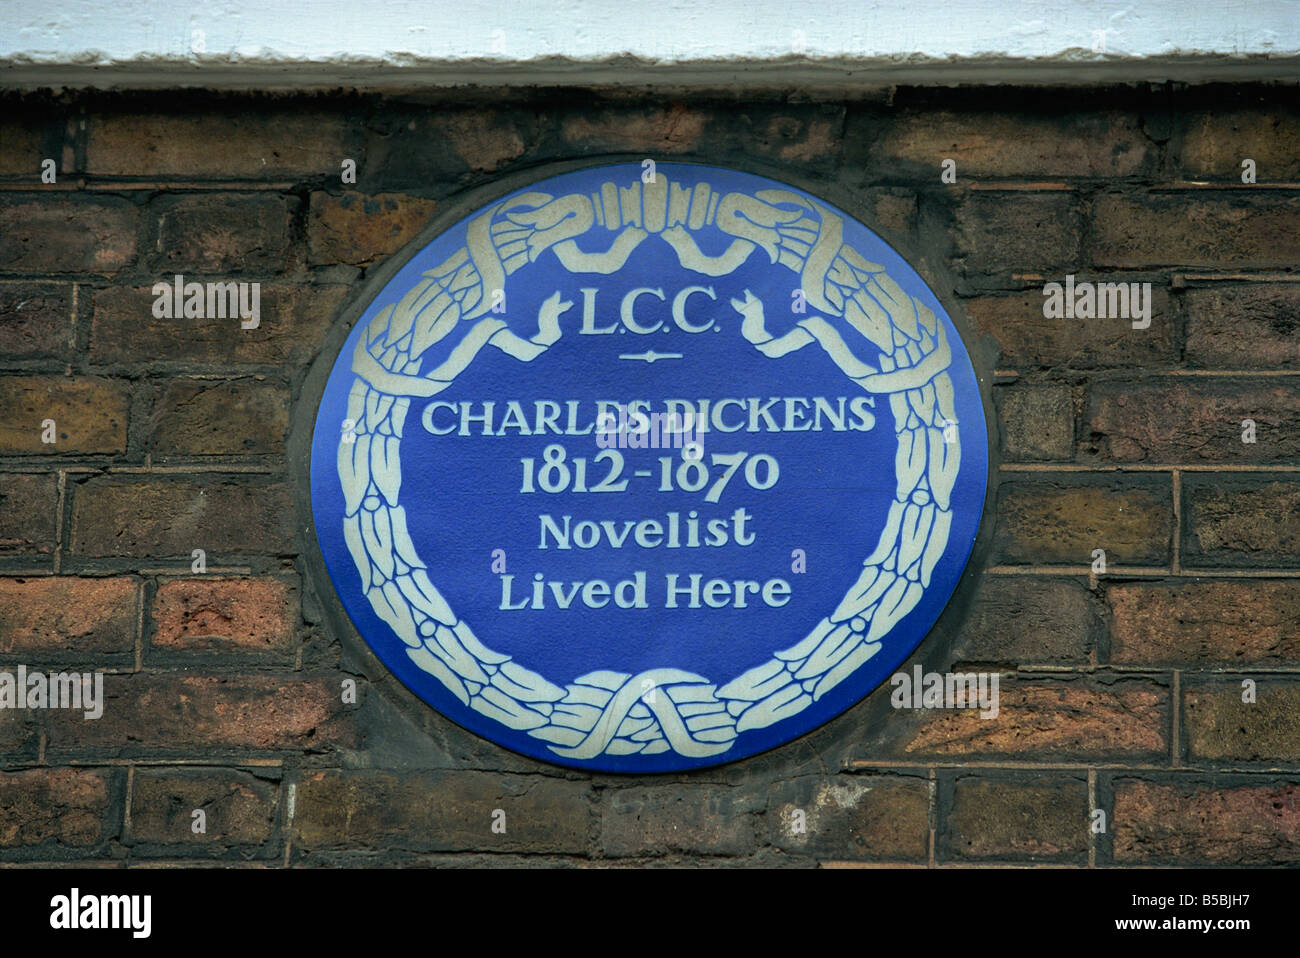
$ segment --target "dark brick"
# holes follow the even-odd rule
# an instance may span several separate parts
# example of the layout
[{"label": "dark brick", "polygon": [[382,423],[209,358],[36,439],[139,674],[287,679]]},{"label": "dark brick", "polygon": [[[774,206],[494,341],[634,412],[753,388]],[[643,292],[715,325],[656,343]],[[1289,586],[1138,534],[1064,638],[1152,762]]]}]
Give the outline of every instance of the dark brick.
[{"label": "dark brick", "polygon": [[210,563],[215,555],[253,553],[286,554],[294,551],[295,515],[289,488],[279,483],[252,480],[242,477],[206,478],[201,481],[111,477],[92,479],[76,486],[74,494],[71,550],[74,554],[96,556],[168,556],[189,557],[194,549],[205,549]]},{"label": "dark brick", "polygon": [[1226,110],[1186,117],[1179,165],[1189,177],[1200,179],[1222,179],[1241,184],[1242,160],[1249,158],[1255,160],[1257,181],[1261,183],[1294,181],[1300,177],[1300,116],[1276,106],[1263,110]]},{"label": "dark brick", "polygon": [[770,789],[766,814],[771,842],[788,853],[809,856],[821,860],[864,860],[906,862],[926,861],[928,854],[928,821],[929,785],[924,779],[895,776],[842,775],[834,778],[801,778],[779,782]]},{"label": "dark brick", "polygon": [[1079,261],[1082,220],[1075,195],[1068,192],[1030,193],[1018,192],[980,192],[971,195],[957,207],[955,252],[967,273],[1001,274],[1029,270],[1047,271],[1073,269]]},{"label": "dark brick", "polygon": [[[247,774],[226,769],[208,770],[138,770],[135,774],[132,789],[130,828],[127,839],[130,844],[150,844],[193,847],[216,852],[223,846],[259,846],[269,841],[275,830],[279,801],[279,785]],[[205,831],[196,833],[193,828],[195,809],[205,812]]]},{"label": "dark brick", "polygon": [[308,258],[310,264],[347,264],[365,266],[392,255],[406,245],[427,225],[437,206],[436,201],[397,194],[364,195],[350,192],[339,196],[318,192],[312,194],[307,228]]},{"label": "dark brick", "polygon": [[1087,590],[1076,581],[998,575],[981,578],[969,613],[960,630],[956,654],[962,662],[1003,663],[1010,666],[1087,664],[1099,626]]},{"label": "dark brick", "polygon": [[138,209],[128,201],[106,197],[44,197],[10,196],[0,198],[0,272],[29,273],[72,273],[111,274],[132,263],[136,259]]},{"label": "dark brick", "polygon": [[1300,514],[1300,483],[1289,479],[1236,480],[1208,474],[1186,475],[1183,480],[1183,519],[1185,531],[1182,541],[1183,562],[1189,567],[1300,568],[1300,524],[1293,520]]},{"label": "dark brick", "polygon": [[182,197],[168,201],[157,210],[158,222],[152,266],[159,271],[214,273],[280,271],[286,267],[291,205],[279,196],[260,194],[222,194]]},{"label": "dark brick", "polygon": [[152,640],[152,647],[190,651],[244,651],[288,654],[295,646],[295,629],[300,613],[297,587],[288,580],[267,577],[261,578],[221,579],[197,576],[163,581],[159,586],[150,611],[156,628]]},{"label": "dark brick", "polygon": [[54,475],[31,474],[0,475],[0,553],[13,553],[18,552],[52,554],[55,545],[57,501],[57,480]]},{"label": "dark brick", "polygon": [[1188,756],[1191,761],[1294,763],[1300,762],[1300,684],[1282,679],[1256,676],[1255,703],[1242,702],[1244,691],[1240,680],[1184,687],[1184,709]]},{"label": "dark brick", "polygon": [[1300,366],[1300,284],[1263,284],[1251,287],[1191,289],[1184,294],[1186,321],[1185,357],[1189,365],[1212,368],[1238,368],[1293,369]]},{"label": "dark brick", "polygon": [[0,579],[0,653],[17,656],[24,661],[27,656],[43,657],[53,653],[121,653],[133,651],[137,626],[139,581],[131,577],[85,578],[55,576]]},{"label": "dark brick", "polygon": [[84,848],[98,844],[110,833],[105,818],[110,806],[110,780],[106,774],[88,770],[64,768],[41,769],[9,773],[0,772],[0,847],[10,849],[36,846]]},{"label": "dark brick", "polygon": [[286,385],[250,379],[231,380],[179,379],[168,382],[161,390],[155,402],[149,446],[157,459],[201,456],[282,455],[289,422],[290,395]]},{"label": "dark brick", "polygon": [[573,114],[564,120],[561,129],[563,140],[581,152],[644,152],[650,157],[691,152],[697,149],[710,120],[710,115],[679,103],[640,108],[630,107]]},{"label": "dark brick", "polygon": [[1107,566],[1167,563],[1170,557],[1173,530],[1172,491],[1167,478],[1134,476],[1104,480],[1062,477],[1045,480],[1015,480],[1001,484],[993,549],[1002,562],[1017,564],[1065,564],[1091,567],[1093,549],[1105,550]]},{"label": "dark brick", "polygon": [[33,282],[0,283],[0,357],[6,360],[29,359],[62,359],[70,355],[72,348],[72,286],[68,284]]},{"label": "dark brick", "polygon": [[749,854],[755,847],[757,816],[762,807],[760,799],[750,791],[722,787],[680,785],[672,787],[620,788],[607,791],[601,814],[601,850],[609,857],[652,856],[676,853],[735,856]]},{"label": "dark brick", "polygon": [[1004,456],[1010,461],[1067,460],[1072,458],[1074,449],[1074,406],[1069,386],[1049,384],[1041,385],[1017,384],[996,391]]},{"label": "dark brick", "polygon": [[[113,454],[125,452],[130,402],[129,384],[119,380],[84,376],[73,378],[54,376],[0,376],[0,407],[7,411],[0,421],[0,454],[37,455]],[[54,419],[56,442],[43,442],[44,421]]]},{"label": "dark brick", "polygon": [[1087,859],[1089,819],[1087,780],[1073,777],[1038,776],[1031,782],[966,775],[958,778],[953,787],[952,801],[936,854],[943,859],[988,861],[993,860],[1064,862],[1084,863]]}]

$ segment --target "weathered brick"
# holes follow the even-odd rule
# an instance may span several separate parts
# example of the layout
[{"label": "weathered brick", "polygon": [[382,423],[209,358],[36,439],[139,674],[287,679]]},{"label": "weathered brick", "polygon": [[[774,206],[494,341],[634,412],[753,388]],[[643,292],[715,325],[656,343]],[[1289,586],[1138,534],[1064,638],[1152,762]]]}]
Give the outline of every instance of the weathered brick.
[{"label": "weathered brick", "polygon": [[[0,407],[7,411],[0,421],[0,454],[37,455],[113,454],[125,452],[130,402],[129,385],[122,381],[96,377],[20,376],[1,376],[0,381]],[[46,419],[54,420],[56,442],[43,442]]]},{"label": "weathered brick", "polygon": [[1044,271],[1073,269],[1079,261],[1082,220],[1075,195],[1068,192],[1033,193],[1019,192],[978,192],[970,195],[959,205],[956,218],[955,252],[967,273],[1000,274],[1030,270]]},{"label": "weathered brick", "polygon": [[[1151,326],[1144,330],[1133,329],[1131,319],[1117,318],[1074,320],[1047,318],[1043,315],[1044,297],[1040,288],[1012,295],[982,296],[965,301],[964,307],[979,333],[993,337],[1001,352],[1000,364],[1015,367],[1063,367],[1084,368],[1137,365],[1143,367],[1173,361],[1176,357],[1167,293],[1164,287],[1153,285]],[[1063,274],[1046,280],[1064,282]]]},{"label": "weathered brick", "polygon": [[1223,179],[1241,183],[1242,161],[1247,158],[1255,160],[1257,181],[1261,183],[1293,181],[1300,177],[1300,118],[1295,113],[1274,107],[1264,109],[1221,111],[1187,117],[1180,156],[1177,163],[1192,178]]},{"label": "weathered brick", "polygon": [[1003,676],[1000,683],[998,716],[984,719],[979,708],[914,710],[910,727],[897,733],[889,754],[909,757],[995,755],[1056,760],[1093,758],[1154,759],[1168,755],[1169,691],[1165,686],[1143,679],[1045,681]]},{"label": "weathered brick", "polygon": [[1242,702],[1244,691],[1241,681],[1211,683],[1184,687],[1184,710],[1188,757],[1191,761],[1295,763],[1300,762],[1300,684],[1270,677],[1256,677],[1255,703]]},{"label": "weathered brick", "polygon": [[1229,479],[1208,474],[1186,475],[1183,480],[1183,517],[1185,532],[1182,541],[1183,562],[1189,567],[1208,568],[1221,567],[1300,568],[1300,524],[1294,520],[1300,513],[1300,482],[1287,479]]},{"label": "weathered brick", "polygon": [[182,197],[156,202],[154,211],[158,218],[155,243],[151,264],[156,270],[207,273],[280,271],[286,267],[291,209],[298,201],[288,203],[281,196],[261,194],[221,194]]},{"label": "weathered brick", "polygon": [[936,175],[943,158],[953,158],[957,165],[958,183],[964,176],[1048,178],[1055,177],[1114,177],[1131,175],[1149,166],[1149,147],[1135,114],[1072,114],[1066,121],[1056,116],[970,112],[928,111],[899,118],[891,124],[877,146],[880,155],[915,166],[912,172]]},{"label": "weathered brick", "polygon": [[[1080,445],[1081,456],[1111,462],[1187,463],[1222,462],[1293,462],[1300,458],[1300,433],[1292,426],[1300,417],[1300,390],[1276,380],[1256,380],[1234,377],[1225,381],[1206,381],[1177,378],[1139,382],[1107,382],[1094,385],[1090,391],[1086,417],[1088,436]],[[1255,442],[1244,442],[1242,422],[1247,419],[1255,421]]]},{"label": "weathered brick", "polygon": [[1201,668],[1246,665],[1269,667],[1294,667],[1300,664],[1300,582],[1293,580],[1269,580],[1251,579],[1156,583],[1120,582],[1107,584],[1106,595],[1111,611],[1111,661],[1117,664]]},{"label": "weathered brick", "polygon": [[292,582],[277,578],[220,579],[198,576],[167,580],[160,583],[151,607],[151,616],[155,626],[152,647],[190,651],[246,651],[284,654],[293,650],[299,605],[298,590]]},{"label": "weathered brick", "polygon": [[1300,197],[1241,195],[1212,196],[1201,193],[1164,193],[1135,197],[1110,193],[1097,199],[1093,209],[1093,262],[1099,266],[1134,267],[1175,266],[1261,266],[1292,267],[1300,258]]},{"label": "weathered brick", "polygon": [[42,161],[48,157],[54,159],[57,166],[60,157],[47,155],[42,149],[43,136],[40,123],[35,117],[12,116],[13,105],[5,104],[6,115],[0,122],[0,175],[22,177],[34,182],[40,178]]},{"label": "weathered brick", "polygon": [[82,769],[50,768],[8,773],[0,772],[0,847],[11,849],[36,846],[68,846],[82,848],[95,845],[109,835],[109,829],[105,819],[110,806],[110,778],[104,773]]},{"label": "weathered brick", "polygon": [[75,486],[71,551],[80,556],[190,556],[193,549],[205,549],[211,562],[213,555],[255,553],[286,554],[294,551],[294,511],[290,489],[281,483],[250,480],[244,477],[206,478],[200,481],[113,477],[92,479]]},{"label": "weathered brick", "polygon": [[19,552],[49,554],[54,550],[56,533],[57,491],[57,479],[52,475],[28,474],[0,475],[0,553],[12,553]]},{"label": "weathered brick", "polygon": [[431,184],[453,181],[467,173],[487,173],[499,170],[524,154],[527,141],[537,139],[522,124],[526,115],[518,111],[496,111],[488,109],[407,109],[386,105],[381,107],[365,146],[365,163],[359,169],[359,180],[368,188],[429,188]]},{"label": "weathered brick", "polygon": [[436,201],[398,194],[367,195],[350,192],[339,195],[318,192],[311,195],[307,228],[308,260],[312,265],[329,264],[348,264],[365,266],[392,255],[406,245],[427,225],[437,206]]},{"label": "weathered brick", "polygon": [[22,657],[63,653],[83,655],[97,653],[122,653],[133,651],[137,623],[139,582],[131,577],[85,578],[66,576],[48,577],[0,578],[0,653]]},{"label": "weathered brick", "polygon": [[260,294],[260,325],[254,329],[241,329],[239,318],[159,319],[152,315],[153,294],[150,287],[116,287],[95,292],[89,358],[92,363],[124,362],[150,365],[165,361],[210,365],[270,364],[291,367],[306,366],[316,354],[339,308],[352,291],[346,286],[305,287],[262,283]]},{"label": "weathered brick", "polygon": [[139,674],[104,677],[103,716],[87,722],[80,712],[51,711],[47,717],[50,750],[95,749],[111,752],[188,752],[196,750],[280,750],[298,753],[322,752],[356,743],[352,706],[342,704],[340,677],[299,673],[198,675],[187,673]]},{"label": "weathered brick", "polygon": [[1113,826],[1114,861],[1126,864],[1168,864],[1184,867],[1193,864],[1273,865],[1300,861],[1300,784],[1226,785],[1217,781],[1170,784],[1123,779],[1115,782]]},{"label": "weathered brick", "polygon": [[1127,476],[1120,479],[1082,479],[1064,476],[1055,478],[1004,482],[1000,488],[993,548],[1001,562],[1016,564],[1048,564],[1091,565],[1093,550],[1104,549],[1108,566],[1167,563],[1170,558],[1173,528],[1172,491],[1168,478]]},{"label": "weathered brick", "polygon": [[1016,384],[996,391],[1001,430],[1002,448],[1006,458],[1012,461],[1056,460],[1071,459],[1074,448],[1074,404],[1069,386],[1050,384]]},{"label": "weathered brick", "polygon": [[348,156],[346,120],[341,114],[295,109],[259,113],[247,108],[230,110],[208,109],[186,114],[104,114],[90,117],[87,130],[86,169],[91,174],[137,177],[166,176],[207,179],[261,178],[297,173],[311,175],[338,174],[341,161]]},{"label": "weathered brick", "polygon": [[781,782],[769,790],[766,818],[771,843],[790,853],[810,856],[819,860],[924,861],[928,855],[928,783],[920,778],[878,775],[856,775],[831,778],[798,778]]},{"label": "weathered brick", "polygon": [[954,782],[950,809],[938,840],[937,854],[941,859],[970,860],[1059,861],[1081,863],[1087,859],[1089,819],[1087,779],[1073,777],[1037,776],[1031,781],[963,775]]},{"label": "weathered brick", "polygon": [[757,814],[761,809],[760,798],[747,790],[708,786],[678,786],[674,787],[620,788],[607,791],[601,814],[601,847],[605,855],[612,857],[653,856],[678,853],[712,855],[743,855],[752,852],[756,842]]},{"label": "weathered brick", "polygon": [[980,579],[970,611],[960,629],[956,654],[962,662],[1002,663],[1013,666],[1079,664],[1087,663],[1100,627],[1087,591],[1082,584],[1074,581],[997,575]]},{"label": "weathered brick", "polygon": [[1249,287],[1192,289],[1183,294],[1186,323],[1185,357],[1189,365],[1212,368],[1243,368],[1292,369],[1300,366],[1300,284],[1263,284]]},{"label": "weathered brick", "polygon": [[679,103],[664,106],[618,108],[571,115],[562,122],[561,133],[563,139],[579,152],[601,152],[644,151],[651,154],[679,154],[696,150],[710,119],[708,114]]},{"label": "weathered brick", "polygon": [[0,198],[0,272],[31,273],[76,273],[111,274],[133,262],[137,253],[138,208],[124,200],[107,197],[46,197],[10,196]]},{"label": "weathered brick", "polygon": [[69,284],[34,282],[0,283],[0,357],[6,360],[29,359],[58,359],[67,357],[72,349],[72,315],[73,287]]},{"label": "weathered brick", "polygon": [[[139,770],[134,774],[127,843],[193,847],[215,852],[223,846],[253,846],[265,844],[275,832],[279,801],[279,785],[246,773],[225,769],[207,770]],[[194,832],[194,810],[204,811],[204,832]]]},{"label": "weathered brick", "polygon": [[155,400],[148,446],[157,460],[165,460],[171,457],[266,455],[282,455],[289,424],[290,395],[286,385],[251,379],[227,380],[195,379],[176,379],[163,386]]},{"label": "weathered brick", "polygon": [[[467,771],[412,773],[320,771],[306,775],[296,788],[295,847],[310,849],[338,847],[452,851],[467,850],[581,854],[586,851],[591,815],[591,792],[587,783],[546,778]],[[494,813],[498,809],[505,813],[503,833],[493,831]]]}]

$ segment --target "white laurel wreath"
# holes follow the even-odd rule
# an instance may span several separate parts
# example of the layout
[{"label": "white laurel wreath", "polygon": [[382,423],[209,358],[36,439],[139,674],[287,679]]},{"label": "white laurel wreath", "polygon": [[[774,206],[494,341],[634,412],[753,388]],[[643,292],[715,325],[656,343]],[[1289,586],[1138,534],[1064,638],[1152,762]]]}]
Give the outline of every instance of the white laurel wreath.
[{"label": "white laurel wreath", "polygon": [[[338,452],[338,471],[345,498],[344,536],[372,608],[405,644],[408,656],[469,709],[540,740],[565,760],[672,751],[696,759],[729,751],[739,734],[791,718],[821,698],[881,650],[883,637],[918,603],[947,544],[952,517],[949,500],[961,460],[946,333],[932,311],[842,241],[842,219],[806,196],[783,190],[719,193],[705,183],[683,188],[660,174],[651,182],[605,183],[598,192],[560,197],[532,191],[497,203],[469,223],[465,246],[367,324],[353,356],[353,382]],[[801,641],[722,685],[676,667],[635,673],[592,671],[560,686],[483,644],[432,584],[409,536],[400,500],[402,431],[410,400],[444,390],[487,343],[529,362],[560,337],[558,317],[569,305],[552,296],[540,310],[537,335],[523,340],[491,313],[493,291],[506,289],[506,277],[550,249],[570,272],[614,273],[641,242],[654,235],[673,246],[683,267],[711,276],[728,275],[757,248],[797,274],[807,305],[857,330],[879,350],[879,369],[856,359],[832,323],[813,313],[779,338],[767,333],[761,302],[750,294],[731,302],[743,318],[741,333],[760,352],[775,358],[816,341],[864,391],[888,396],[897,431],[896,494],[877,546],[838,606]],[[439,367],[421,374],[422,354],[464,321],[476,322]],[[704,255],[690,234],[711,223],[733,239],[720,256]],[[584,252],[576,241],[602,231],[613,239],[604,251]]]}]

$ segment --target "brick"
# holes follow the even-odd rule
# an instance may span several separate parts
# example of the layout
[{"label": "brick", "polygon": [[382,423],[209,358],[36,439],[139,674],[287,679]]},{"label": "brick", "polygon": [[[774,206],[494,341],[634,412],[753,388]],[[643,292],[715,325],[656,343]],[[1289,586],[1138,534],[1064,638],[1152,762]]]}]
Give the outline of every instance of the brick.
[{"label": "brick", "polygon": [[1093,211],[1093,263],[1099,266],[1134,267],[1177,266],[1191,267],[1270,266],[1290,268],[1300,259],[1300,197],[1241,195],[1215,197],[1201,193],[1187,194],[1163,193],[1137,197],[1109,193],[1095,200]]},{"label": "brick", "polygon": [[275,272],[286,268],[291,210],[298,202],[287,203],[281,196],[261,194],[216,194],[169,199],[156,204],[157,228],[151,264],[156,270],[206,273]]},{"label": "brick", "polygon": [[95,749],[113,753],[274,750],[313,754],[356,744],[352,706],[342,704],[340,677],[299,673],[198,675],[186,672],[105,676],[103,716],[89,722],[79,713],[52,710],[47,717],[49,749]]},{"label": "brick", "polygon": [[1017,384],[996,391],[1004,456],[1011,461],[1065,460],[1072,458],[1074,449],[1074,406],[1069,386],[1050,384],[1045,385]]},{"label": "brick", "polygon": [[966,273],[1004,274],[1029,270],[1073,270],[1079,261],[1082,218],[1073,193],[980,192],[968,196],[958,207],[955,225],[955,253]]},{"label": "brick", "polygon": [[1087,780],[1073,777],[1035,777],[1033,782],[963,775],[954,782],[951,804],[938,842],[937,855],[944,860],[973,861],[1002,860],[1082,863],[1087,861],[1089,817]]},{"label": "brick", "polygon": [[90,770],[55,768],[8,773],[0,772],[0,847],[10,849],[38,846],[51,847],[66,846],[86,848],[97,844],[108,836],[109,830],[105,820],[110,806],[110,780],[106,774]]},{"label": "brick", "polygon": [[[591,816],[591,791],[587,783],[538,777],[469,771],[441,772],[320,771],[306,775],[296,788],[295,847],[311,850],[342,847],[426,851],[525,851],[535,853],[583,854],[586,850]],[[505,833],[493,833],[494,810],[505,812]]]},{"label": "brick", "polygon": [[111,477],[84,481],[74,490],[71,550],[73,554],[92,556],[168,556],[189,557],[195,548],[205,549],[210,563],[217,554],[287,554],[294,551],[295,512],[289,487],[281,483],[256,481],[243,477],[213,477],[198,481]]},{"label": "brick", "polygon": [[964,177],[1016,177],[1036,179],[1059,177],[1118,177],[1132,175],[1150,167],[1149,147],[1136,116],[1129,114],[1072,114],[1067,118],[1019,113],[1008,114],[980,112],[960,113],[929,111],[902,117],[891,124],[877,146],[880,155],[912,165],[911,173],[937,175],[943,158],[955,159],[959,184]]},{"label": "brick", "polygon": [[29,273],[70,273],[111,274],[134,262],[137,254],[137,208],[127,201],[108,197],[74,197],[50,196],[34,198],[11,196],[0,198],[0,272]]},{"label": "brick", "polygon": [[1182,542],[1184,564],[1190,567],[1300,568],[1300,525],[1293,520],[1300,512],[1300,482],[1282,479],[1234,480],[1207,474],[1185,476],[1183,480],[1183,517],[1185,532]]},{"label": "brick", "polygon": [[[1236,462],[1289,464],[1300,458],[1300,435],[1292,426],[1300,416],[1300,393],[1293,385],[1276,380],[1256,380],[1234,377],[1228,380],[1204,381],[1184,378],[1136,382],[1109,381],[1092,386],[1085,415],[1087,437],[1080,445],[1080,457],[1111,462],[1141,462],[1164,464]],[[1255,443],[1244,442],[1242,422],[1247,419],[1255,421]]]},{"label": "brick", "polygon": [[961,662],[1002,663],[1010,666],[1087,664],[1100,626],[1086,588],[1076,581],[1000,576],[984,576],[980,581],[969,612],[961,627],[955,653]]},{"label": "brick", "polygon": [[131,577],[81,578],[66,576],[20,578],[0,578],[0,653],[23,658],[30,655],[116,653],[133,652],[137,625],[139,581]]},{"label": "brick", "polygon": [[[1043,316],[1044,297],[1040,288],[1012,295],[983,296],[966,300],[964,308],[980,335],[993,336],[1001,353],[1000,365],[1015,367],[1062,367],[1085,368],[1138,365],[1145,366],[1173,362],[1176,356],[1167,292],[1162,286],[1153,285],[1151,326],[1144,330],[1132,329],[1132,319],[1114,318],[1083,320],[1050,319]],[[1063,282],[1064,276],[1058,275],[1045,281]]]},{"label": "brick", "polygon": [[890,753],[901,757],[999,755],[1059,761],[1109,757],[1133,760],[1163,758],[1168,755],[1169,690],[1153,681],[1135,679],[1101,680],[1036,681],[1004,675],[1000,683],[998,716],[984,720],[976,708],[915,710],[912,726],[900,732]]},{"label": "brick", "polygon": [[[113,454],[125,452],[130,402],[129,385],[124,381],[95,377],[66,378],[57,376],[1,376],[0,381],[0,405],[7,413],[0,421],[0,454],[37,455]],[[54,420],[56,442],[43,442],[44,422],[47,418]]]},{"label": "brick", "polygon": [[917,202],[915,194],[876,193],[870,200],[874,214],[872,222],[879,227],[901,233],[910,233],[916,226]]},{"label": "brick", "polygon": [[295,644],[295,629],[300,613],[297,587],[287,580],[267,577],[261,578],[220,579],[197,577],[165,580],[159,586],[151,607],[151,616],[155,626],[152,647],[188,651],[241,651],[285,654],[291,652]]},{"label": "brick", "polygon": [[29,553],[52,554],[55,546],[57,506],[58,502],[57,479],[52,475],[28,474],[0,475],[0,553]]},{"label": "brick", "polygon": [[1266,109],[1223,111],[1187,117],[1178,165],[1190,177],[1200,179],[1224,179],[1240,183],[1243,170],[1242,161],[1247,158],[1255,160],[1257,181],[1261,183],[1300,180],[1300,118],[1294,113],[1273,106]]},{"label": "brick", "polygon": [[1164,564],[1170,560],[1173,528],[1172,491],[1167,478],[1127,476],[1119,479],[1079,479],[1072,477],[1004,482],[1000,488],[993,548],[1000,561],[1013,564],[1061,564],[1091,566],[1093,549],[1105,549],[1107,566]]},{"label": "brick", "polygon": [[928,856],[929,817],[929,784],[922,779],[899,776],[843,775],[832,778],[801,778],[779,782],[770,791],[766,816],[771,842],[787,853],[810,856],[820,860],[865,860],[903,862],[925,861]]},{"label": "brick", "polygon": [[73,348],[72,331],[73,287],[69,284],[33,282],[0,283],[0,356],[7,360],[30,359],[61,359],[69,356]]},{"label": "brick", "polygon": [[[48,157],[55,159],[57,165],[60,158],[42,150],[43,135],[39,123],[35,118],[7,116],[0,123],[0,175],[22,177],[34,182],[39,181],[42,161]],[[9,113],[13,108],[12,104],[6,103],[4,112]]]},{"label": "brick", "polygon": [[435,200],[397,194],[364,195],[350,192],[338,196],[318,192],[311,195],[307,227],[308,260],[311,265],[347,264],[365,266],[392,255],[413,240],[428,223],[438,205]]},{"label": "brick", "polygon": [[1123,779],[1115,783],[1113,827],[1113,853],[1116,863],[1186,865],[1200,863],[1222,865],[1273,865],[1300,861],[1300,785],[1289,783],[1227,786],[1221,783],[1169,784]]},{"label": "brick", "polygon": [[1111,663],[1148,666],[1170,666],[1188,669],[1232,666],[1295,667],[1300,664],[1300,581],[1251,579],[1164,583],[1107,583],[1106,595],[1111,611]]},{"label": "brick", "polygon": [[346,286],[306,287],[263,283],[260,292],[260,325],[254,329],[241,329],[238,318],[158,319],[152,315],[153,294],[150,287],[116,287],[95,292],[88,359],[93,363],[129,363],[151,366],[164,361],[191,363],[207,367],[256,364],[304,367],[314,358],[343,301],[353,292]]},{"label": "brick", "polygon": [[155,401],[148,446],[157,460],[179,457],[265,455],[282,455],[289,424],[290,393],[286,385],[251,379],[227,380],[179,379],[164,384]]},{"label": "brick", "polygon": [[586,112],[568,116],[561,125],[562,139],[579,152],[593,153],[631,151],[654,155],[687,153],[697,149],[710,119],[709,115],[680,103],[674,103],[666,106],[632,107]]},{"label": "brick", "polygon": [[[194,847],[218,852],[222,846],[260,846],[270,840],[275,830],[279,801],[279,785],[247,774],[226,769],[184,771],[160,770],[136,770],[133,782],[128,843]],[[193,829],[193,811],[204,810],[206,831],[197,834]]]},{"label": "brick", "polygon": [[1189,760],[1228,763],[1245,762],[1300,763],[1300,684],[1270,677],[1256,677],[1256,702],[1247,704],[1241,700],[1244,692],[1241,681],[1185,687],[1183,703]]},{"label": "brick", "polygon": [[1251,287],[1192,289],[1183,294],[1186,323],[1185,357],[1189,365],[1196,367],[1242,369],[1292,369],[1300,367],[1300,284],[1263,284]]},{"label": "brick", "polygon": [[259,113],[238,104],[230,109],[212,109],[186,114],[104,114],[90,117],[87,130],[86,169],[90,174],[136,177],[176,176],[191,179],[262,178],[295,174],[338,176],[341,161],[349,156],[344,117],[331,113],[296,109]]},{"label": "brick", "polygon": [[601,814],[601,849],[608,857],[658,856],[667,854],[744,855],[752,852],[756,843],[757,814],[761,809],[760,801],[753,793],[724,787],[679,785],[674,787],[622,788],[607,791]]},{"label": "brick", "polygon": [[763,122],[753,147],[756,153],[769,155],[783,162],[800,164],[804,166],[831,166],[838,162],[843,146],[843,108],[833,108],[825,115],[804,116],[784,114],[770,117]]},{"label": "brick", "polygon": [[517,111],[496,111],[485,109],[411,109],[383,105],[378,108],[365,148],[365,164],[359,171],[359,181],[367,188],[429,189],[431,184],[453,182],[468,173],[488,173],[498,171],[523,155],[528,141],[536,141],[539,137],[520,125],[524,115]]}]

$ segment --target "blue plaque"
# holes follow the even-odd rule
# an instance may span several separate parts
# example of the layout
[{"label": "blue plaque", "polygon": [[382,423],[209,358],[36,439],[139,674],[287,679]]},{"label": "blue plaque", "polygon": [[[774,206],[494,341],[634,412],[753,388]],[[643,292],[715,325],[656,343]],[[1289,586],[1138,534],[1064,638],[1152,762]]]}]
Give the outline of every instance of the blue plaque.
[{"label": "blue plaque", "polygon": [[718,764],[758,753],[808,732],[860,700],[891,674],[936,623],[968,561],[986,497],[987,433],[977,380],[958,331],[924,281],[886,242],[842,211],[806,192],[760,176],[716,167],[648,162],[597,166],[544,179],[475,211],[417,251],[369,303],[331,370],[313,434],[311,488],[316,532],[336,593],[361,636],[404,685],[449,719],[501,745],[546,761],[595,771],[660,772]]}]

